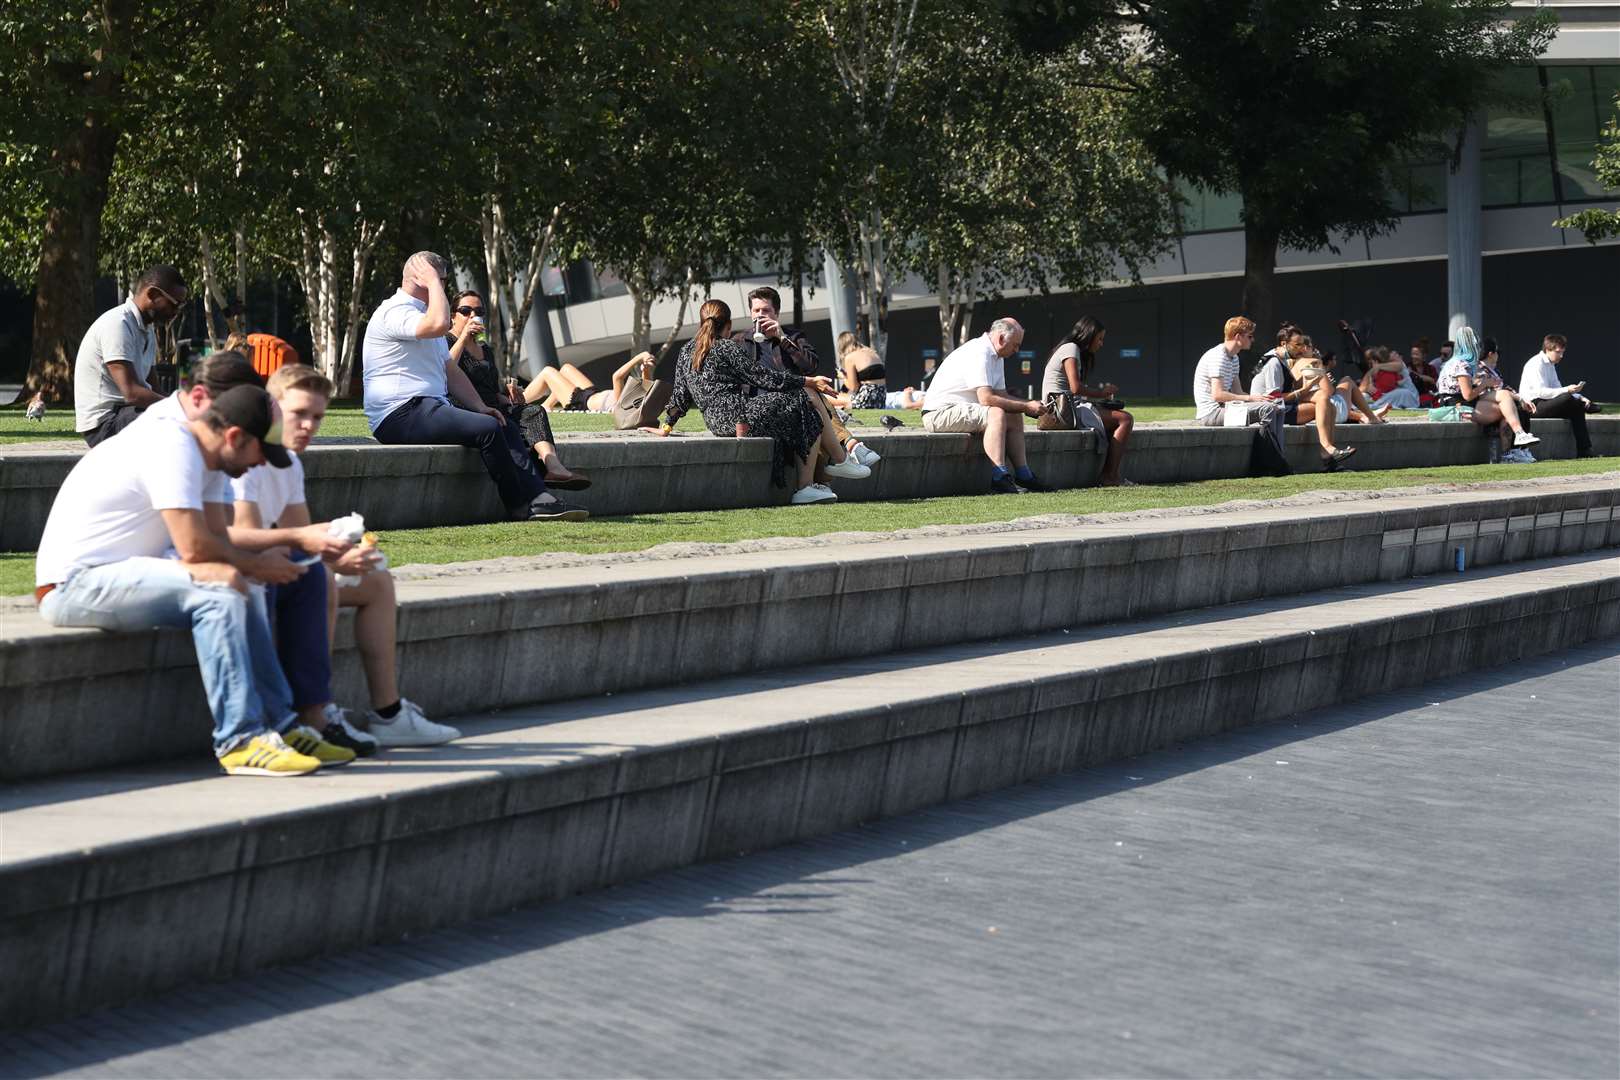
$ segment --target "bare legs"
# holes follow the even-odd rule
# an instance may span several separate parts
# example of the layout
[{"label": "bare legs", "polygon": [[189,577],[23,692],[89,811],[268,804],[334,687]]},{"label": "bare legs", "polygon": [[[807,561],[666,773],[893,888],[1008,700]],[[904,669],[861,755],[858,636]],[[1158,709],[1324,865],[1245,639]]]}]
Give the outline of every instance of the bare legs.
[{"label": "bare legs", "polygon": [[1128,411],[1099,408],[1098,413],[1102,418],[1107,429],[1109,441],[1106,458],[1098,480],[1099,486],[1118,486],[1121,482],[1121,469],[1122,461],[1134,424],[1134,417]]},{"label": "bare legs", "polygon": [[992,464],[1004,469],[1016,470],[1027,467],[1024,431],[1023,413],[1013,413],[993,406],[989,411],[989,419],[983,434],[983,449]]},{"label": "bare legs", "polygon": [[1504,425],[1498,428],[1500,445],[1505,450],[1512,444],[1511,434],[1518,434],[1524,431],[1517,404],[1512,395],[1502,390],[1484,392],[1475,400],[1472,418],[1474,423],[1486,429],[1499,424]]},{"label": "bare legs", "polygon": [[1323,379],[1313,394],[1312,401],[1301,403],[1298,407],[1297,416],[1300,423],[1315,421],[1320,446],[1323,454],[1330,455],[1336,453],[1337,449],[1333,440],[1335,413],[1331,400],[1333,388]]},{"label": "bare legs", "polygon": [[329,608],[329,627],[335,632],[337,605],[356,608],[354,631],[374,709],[388,706],[400,701],[396,665],[396,635],[397,603],[393,578],[384,570],[363,575],[358,585],[328,590],[335,601]]},{"label": "bare legs", "polygon": [[575,390],[588,388],[592,385],[589,379],[573,364],[564,364],[559,368],[543,367],[524,391],[524,401],[529,402],[544,401],[544,407],[550,410],[564,408],[571,400]]},{"label": "bare legs", "polygon": [[1365,391],[1365,385],[1360,385],[1347,378],[1339,382],[1337,388],[1339,392],[1352,407],[1350,422],[1357,422],[1357,413],[1360,413],[1360,422],[1371,424],[1386,423],[1385,417],[1391,406],[1387,404],[1380,409],[1374,409]]}]

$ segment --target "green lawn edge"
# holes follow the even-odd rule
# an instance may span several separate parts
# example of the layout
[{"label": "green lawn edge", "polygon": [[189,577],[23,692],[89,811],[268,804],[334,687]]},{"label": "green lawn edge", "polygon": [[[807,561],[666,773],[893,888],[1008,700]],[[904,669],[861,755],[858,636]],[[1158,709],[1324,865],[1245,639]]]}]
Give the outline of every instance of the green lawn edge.
[{"label": "green lawn edge", "polygon": [[[393,566],[463,562],[508,556],[596,554],[639,551],[667,543],[730,543],[770,537],[805,537],[830,533],[883,533],[929,525],[966,525],[1000,522],[1046,514],[1089,514],[1214,505],[1236,500],[1275,499],[1312,490],[1368,491],[1436,484],[1466,484],[1502,480],[1589,475],[1620,469],[1620,457],[1541,461],[1528,465],[1482,465],[1293,475],[1279,478],[1243,478],[1125,488],[1082,488],[1016,496],[973,496],[805,506],[785,506],[601,518],[579,523],[505,523],[383,532],[381,542]],[[33,552],[0,553],[0,595],[22,595],[33,591]]]}]

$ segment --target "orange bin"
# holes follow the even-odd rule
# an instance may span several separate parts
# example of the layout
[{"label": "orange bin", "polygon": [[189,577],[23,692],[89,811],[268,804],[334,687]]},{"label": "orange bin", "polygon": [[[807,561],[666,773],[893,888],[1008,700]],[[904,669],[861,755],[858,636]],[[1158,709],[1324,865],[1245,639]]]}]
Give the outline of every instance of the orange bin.
[{"label": "orange bin", "polygon": [[287,341],[271,334],[261,333],[252,333],[247,336],[247,341],[252,350],[251,358],[255,371],[263,378],[267,378],[286,364],[295,364],[300,362],[299,354]]}]

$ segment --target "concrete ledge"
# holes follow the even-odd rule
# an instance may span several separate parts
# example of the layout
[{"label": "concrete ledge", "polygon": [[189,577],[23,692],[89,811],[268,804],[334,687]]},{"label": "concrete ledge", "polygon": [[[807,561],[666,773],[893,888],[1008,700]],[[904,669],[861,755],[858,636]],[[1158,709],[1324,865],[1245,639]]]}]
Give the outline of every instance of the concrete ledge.
[{"label": "concrete ledge", "polygon": [[[400,582],[399,665],[404,692],[434,716],[566,699],[1115,621],[1336,586],[1398,580],[1450,569],[1459,546],[1470,568],[1620,545],[1619,493],[1609,484],[1577,480],[1528,490],[1406,497],[982,535],[887,541],[830,549],[807,549],[558,569],[541,581],[520,571]],[[23,602],[10,602],[0,644],[0,779],[9,780],[206,753],[208,721],[190,636],[173,630],[135,636],[50,628]],[[364,701],[364,679],[346,613],[338,635],[335,690],[342,702]]]},{"label": "concrete ledge", "polygon": [[878,657],[840,670],[800,669],[467,721],[465,742],[429,751],[399,752],[328,775],[272,784],[208,776],[201,767],[138,770],[10,786],[0,793],[0,968],[29,975],[0,981],[0,1026],[31,1025],[197,980],[218,978],[620,882],[711,857],[755,849],[1363,696],[1620,634],[1620,574],[1611,558],[1584,556],[1439,581],[1339,588],[1299,601],[1273,599],[1087,631]]},{"label": "concrete ledge", "polygon": [[[789,493],[769,484],[769,442],[696,436],[662,439],[634,435],[562,436],[559,441],[569,465],[593,477],[593,488],[568,496],[599,516],[740,508],[785,503]],[[359,443],[315,445],[307,454],[306,467],[310,507],[317,521],[359,510],[375,529],[404,529],[502,520],[501,506],[475,452],[459,447],[398,447]],[[835,482],[841,499],[858,501],[982,494],[988,487],[990,465],[974,436],[925,434],[915,429],[897,434],[861,434],[885,458],[868,480]],[[1252,435],[1248,430],[1153,424],[1135,430],[1125,472],[1142,483],[1176,483],[1246,476]],[[1472,425],[1402,422],[1375,427],[1340,425],[1341,443],[1359,448],[1351,467],[1363,470],[1484,463],[1487,443]],[[34,551],[57,488],[84,450],[14,447],[0,452],[0,550]],[[1089,432],[1032,432],[1028,433],[1031,465],[1044,480],[1061,488],[1093,484],[1102,464]],[[1313,427],[1288,428],[1287,453],[1296,472],[1321,470]],[[1532,425],[1542,440],[1537,456],[1572,457],[1575,449],[1564,420],[1543,420]],[[1595,449],[1602,455],[1620,455],[1620,417],[1591,417]]]}]

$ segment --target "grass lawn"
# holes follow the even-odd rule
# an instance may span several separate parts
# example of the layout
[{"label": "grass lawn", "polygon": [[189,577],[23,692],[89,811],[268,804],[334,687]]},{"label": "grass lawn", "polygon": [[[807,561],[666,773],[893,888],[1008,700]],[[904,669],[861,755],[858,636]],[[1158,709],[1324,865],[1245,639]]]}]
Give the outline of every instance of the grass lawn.
[{"label": "grass lawn", "polygon": [[[0,408],[0,449],[9,444],[55,439],[76,439],[72,409],[52,408],[42,422],[29,422],[21,408]],[[341,399],[330,408],[322,428],[322,438],[370,438],[370,432],[359,402]],[[1131,406],[1132,413],[1140,423],[1164,420],[1191,420],[1194,413],[1191,400],[1149,400]],[[612,431],[614,426],[609,415],[569,412],[551,414],[552,427],[558,434]],[[853,426],[877,428],[885,410],[857,410],[853,415]],[[915,410],[897,410],[891,412],[910,428],[920,430],[920,413]],[[692,413],[683,419],[677,430],[685,432],[700,432],[704,430],[700,414]]]},{"label": "grass lawn", "polygon": [[[596,519],[578,524],[509,523],[385,532],[381,539],[393,565],[454,562],[552,552],[593,553],[641,550],[668,542],[732,542],[775,536],[807,536],[836,532],[884,532],[926,525],[986,523],[1050,513],[1084,514],[1224,503],[1236,499],[1265,499],[1318,490],[1377,490],[1416,485],[1591,474],[1620,469],[1620,457],[1542,461],[1529,465],[1468,466],[1236,479],[1118,489],[1085,488],[1019,496],[976,496],[799,507],[790,506]],[[0,596],[32,592],[33,553],[0,553]]]}]

